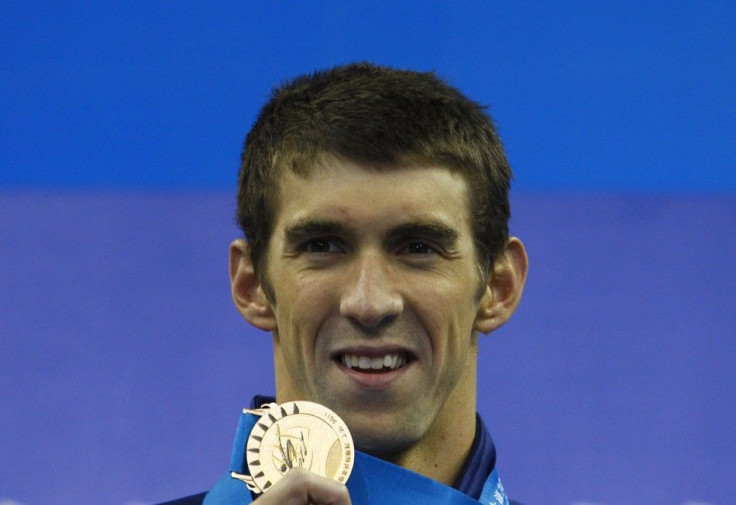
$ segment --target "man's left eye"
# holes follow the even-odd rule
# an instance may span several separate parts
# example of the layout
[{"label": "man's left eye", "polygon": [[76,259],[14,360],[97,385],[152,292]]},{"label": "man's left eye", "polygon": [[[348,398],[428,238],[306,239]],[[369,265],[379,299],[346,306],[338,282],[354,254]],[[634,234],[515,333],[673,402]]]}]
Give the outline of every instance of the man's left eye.
[{"label": "man's left eye", "polygon": [[424,242],[416,241],[418,242],[412,242],[406,245],[403,252],[410,254],[416,254],[420,255],[431,254],[435,253],[436,251],[433,247]]}]

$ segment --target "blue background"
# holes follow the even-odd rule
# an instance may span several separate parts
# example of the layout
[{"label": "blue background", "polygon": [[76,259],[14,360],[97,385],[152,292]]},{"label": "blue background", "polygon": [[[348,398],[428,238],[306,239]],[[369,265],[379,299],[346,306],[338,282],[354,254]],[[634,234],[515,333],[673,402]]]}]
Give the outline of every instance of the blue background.
[{"label": "blue background", "polygon": [[247,327],[230,304],[226,260],[228,242],[239,233],[231,222],[241,140],[274,84],[304,71],[364,59],[395,66],[435,71],[476,100],[490,106],[516,173],[511,230],[525,240],[532,260],[525,300],[512,322],[481,343],[480,405],[498,446],[500,473],[513,498],[532,504],[636,504],[733,503],[736,442],[736,321],[733,298],[736,282],[736,5],[731,2],[348,2],[4,2],[0,32],[0,503],[150,503],[207,489],[225,469],[238,412],[254,393],[272,390],[270,336]]}]

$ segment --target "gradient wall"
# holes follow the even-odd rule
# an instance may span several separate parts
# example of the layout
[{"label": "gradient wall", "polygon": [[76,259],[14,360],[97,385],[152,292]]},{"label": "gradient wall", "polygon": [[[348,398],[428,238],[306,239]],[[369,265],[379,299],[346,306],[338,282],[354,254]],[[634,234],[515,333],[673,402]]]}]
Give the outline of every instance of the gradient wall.
[{"label": "gradient wall", "polygon": [[694,3],[493,2],[243,2],[144,4],[10,1],[0,19],[0,96],[0,417],[0,504],[93,503],[117,505],[150,503],[205,490],[225,471],[238,413],[254,393],[272,391],[270,335],[248,328],[231,305],[227,277],[227,246],[238,233],[232,222],[238,156],[242,139],[273,84],[301,72],[359,59],[436,72],[491,109],[516,172],[511,229],[528,245],[532,268],[522,307],[508,325],[481,342],[479,407],[497,443],[501,475],[512,497],[528,504],[731,504],[735,500],[736,332],[733,293],[736,288],[736,35],[736,7],[726,2]]}]

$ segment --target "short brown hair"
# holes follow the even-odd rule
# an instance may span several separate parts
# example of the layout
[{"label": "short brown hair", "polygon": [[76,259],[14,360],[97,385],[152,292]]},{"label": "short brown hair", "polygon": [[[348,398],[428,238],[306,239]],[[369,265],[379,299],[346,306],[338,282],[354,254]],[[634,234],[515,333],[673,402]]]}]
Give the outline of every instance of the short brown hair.
[{"label": "short brown hair", "polygon": [[424,164],[443,167],[464,177],[468,186],[474,237],[479,258],[487,270],[507,242],[510,212],[508,194],[512,174],[501,143],[491,119],[481,106],[441,80],[435,74],[388,68],[368,63],[354,63],[298,77],[273,90],[271,98],[262,109],[244,144],[239,175],[236,219],[248,242],[256,274],[262,278],[265,268],[268,244],[273,228],[278,192],[278,177],[284,168],[306,177],[323,158],[330,156],[367,164],[379,169]]}]

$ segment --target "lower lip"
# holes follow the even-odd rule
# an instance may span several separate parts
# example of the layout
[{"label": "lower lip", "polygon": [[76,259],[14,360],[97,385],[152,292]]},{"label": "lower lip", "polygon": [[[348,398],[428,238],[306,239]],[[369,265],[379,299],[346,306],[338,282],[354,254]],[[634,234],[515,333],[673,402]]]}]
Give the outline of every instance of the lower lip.
[{"label": "lower lip", "polygon": [[358,370],[346,367],[344,364],[337,362],[339,369],[349,377],[355,383],[360,387],[364,389],[379,390],[388,388],[396,381],[407,373],[411,367],[411,363],[406,364],[399,369],[387,372],[375,373],[365,373]]}]

